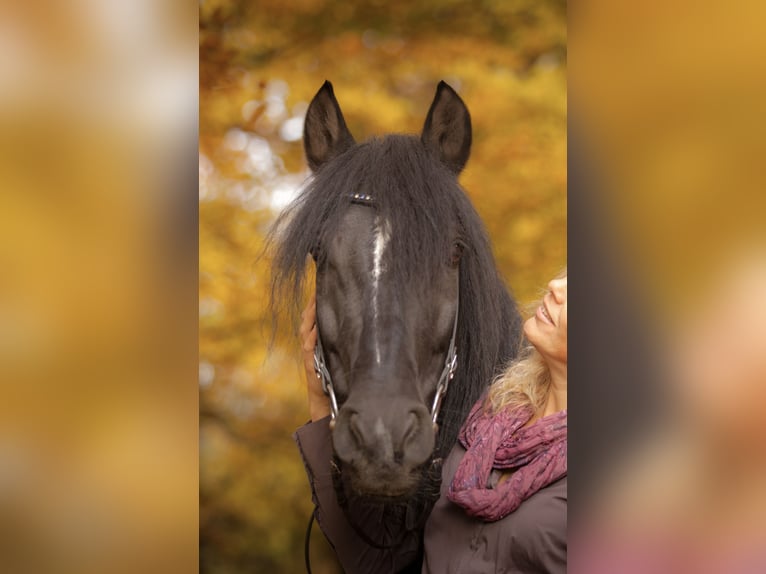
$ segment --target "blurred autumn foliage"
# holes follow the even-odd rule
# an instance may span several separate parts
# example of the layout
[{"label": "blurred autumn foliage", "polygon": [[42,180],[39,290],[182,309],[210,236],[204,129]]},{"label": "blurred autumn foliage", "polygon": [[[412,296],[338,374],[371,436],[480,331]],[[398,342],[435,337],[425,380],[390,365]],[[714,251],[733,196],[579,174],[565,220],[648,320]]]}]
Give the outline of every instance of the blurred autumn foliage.
[{"label": "blurred autumn foliage", "polygon": [[[461,181],[487,226],[502,273],[520,301],[529,301],[566,260],[566,3],[559,0],[488,0],[472,2],[453,0],[380,0],[363,3],[321,0],[200,1],[200,291],[199,295],[200,453],[200,565],[202,573],[299,572],[303,569],[303,536],[311,508],[310,491],[291,433],[308,419],[297,341],[291,326],[284,324],[269,347],[272,329],[268,303],[269,258],[258,258],[268,226],[309,174],[302,155],[302,120],[309,101],[325,79],[331,80],[356,140],[388,132],[419,132],[438,80],[444,79],[459,91],[473,114],[474,141],[471,159]],[[327,544],[316,530],[311,547],[314,572],[339,572]]]}]

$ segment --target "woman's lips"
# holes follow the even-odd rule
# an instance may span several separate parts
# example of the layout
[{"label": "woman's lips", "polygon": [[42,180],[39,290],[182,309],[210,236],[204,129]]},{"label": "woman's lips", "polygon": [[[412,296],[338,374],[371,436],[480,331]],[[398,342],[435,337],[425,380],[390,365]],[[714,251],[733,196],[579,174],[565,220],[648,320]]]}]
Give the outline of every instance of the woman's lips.
[{"label": "woman's lips", "polygon": [[551,325],[555,325],[554,324],[551,317],[544,304],[543,304],[538,307],[536,314],[542,321],[547,323]]}]

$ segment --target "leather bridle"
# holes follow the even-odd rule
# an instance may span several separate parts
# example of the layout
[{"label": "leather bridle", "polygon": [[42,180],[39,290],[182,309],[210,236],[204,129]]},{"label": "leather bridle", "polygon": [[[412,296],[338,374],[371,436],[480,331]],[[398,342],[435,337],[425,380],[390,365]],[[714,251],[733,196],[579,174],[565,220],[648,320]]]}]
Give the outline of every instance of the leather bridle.
[{"label": "leather bridle", "polygon": [[[443,368],[438,381],[431,407],[431,417],[434,430],[438,430],[437,421],[444,398],[455,375],[458,363],[457,344],[457,330],[459,315],[459,282],[458,285],[458,294],[452,333]],[[330,428],[334,428],[339,409],[338,403],[321,340],[321,335],[317,321],[317,338],[313,357],[315,374],[321,381],[324,393],[329,397],[331,413]],[[333,484],[339,504],[345,511],[348,503],[341,480],[340,462],[334,456],[331,465]],[[366,543],[375,548],[382,549],[394,548],[396,544],[381,544],[373,540],[347,515],[350,524],[354,530]],[[311,515],[305,537],[304,554],[307,573],[311,573],[309,550],[310,535],[317,508]],[[442,460],[437,453],[430,461],[427,472],[441,477]],[[374,198],[369,195],[356,193],[350,197],[351,202],[374,207]],[[422,528],[428,514],[421,512],[414,529]],[[401,533],[400,543],[410,533],[406,531]],[[438,496],[438,489],[430,499],[431,505]]]},{"label": "leather bridle", "polygon": [[[457,330],[459,314],[459,282],[458,284],[458,295],[452,332],[445,362],[439,378],[431,408],[431,417],[433,425],[437,429],[437,421],[444,397],[455,374],[457,366]],[[334,427],[339,409],[338,403],[322,344],[317,320],[317,339],[313,355],[315,375],[321,380],[323,390],[330,400],[331,417],[330,426]],[[374,205],[374,197],[364,194],[353,194],[350,199],[354,203],[365,205]]]}]

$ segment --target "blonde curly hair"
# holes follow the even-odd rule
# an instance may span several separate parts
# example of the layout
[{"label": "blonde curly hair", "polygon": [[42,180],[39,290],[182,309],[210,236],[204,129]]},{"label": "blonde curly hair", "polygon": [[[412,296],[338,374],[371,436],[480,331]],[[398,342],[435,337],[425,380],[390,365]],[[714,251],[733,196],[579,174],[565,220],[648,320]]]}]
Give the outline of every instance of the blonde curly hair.
[{"label": "blonde curly hair", "polygon": [[[490,412],[497,412],[507,409],[514,409],[531,407],[534,413],[540,412],[545,406],[551,386],[551,376],[549,367],[543,357],[535,347],[526,340],[522,334],[521,347],[517,356],[493,382],[488,393],[486,407]],[[539,299],[527,306],[526,318],[530,317],[535,313],[547,291],[546,289]],[[568,274],[565,267],[555,278],[563,278]]]}]

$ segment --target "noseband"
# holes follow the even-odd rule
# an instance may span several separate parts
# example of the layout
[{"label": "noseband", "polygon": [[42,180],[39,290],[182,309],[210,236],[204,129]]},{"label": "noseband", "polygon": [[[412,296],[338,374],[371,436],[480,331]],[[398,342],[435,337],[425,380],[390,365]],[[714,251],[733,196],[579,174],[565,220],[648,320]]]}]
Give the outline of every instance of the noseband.
[{"label": "noseband", "polygon": [[[457,366],[457,329],[459,313],[459,282],[458,285],[458,295],[452,333],[444,365],[440,375],[431,408],[431,417],[435,430],[437,426],[437,420],[442,404],[443,399],[447,392],[450,382],[454,377]],[[339,408],[332,381],[321,341],[321,336],[317,321],[317,340],[314,352],[314,368],[317,378],[321,380],[323,391],[330,398],[331,416],[330,426],[334,427]],[[349,197],[352,203],[370,206],[374,206],[374,200],[372,196],[358,193]]]}]

